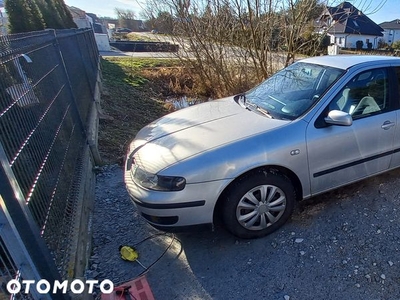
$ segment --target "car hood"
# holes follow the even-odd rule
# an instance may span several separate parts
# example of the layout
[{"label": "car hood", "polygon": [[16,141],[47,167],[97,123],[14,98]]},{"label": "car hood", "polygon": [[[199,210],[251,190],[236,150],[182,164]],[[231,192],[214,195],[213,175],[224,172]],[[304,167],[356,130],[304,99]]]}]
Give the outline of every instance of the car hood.
[{"label": "car hood", "polygon": [[267,117],[246,109],[239,105],[234,101],[233,97],[229,97],[200,104],[169,114],[151,123],[139,131],[134,141],[131,143],[129,152],[134,158],[135,164],[149,172],[156,173],[175,163],[187,158],[218,147],[282,126],[290,121],[271,119]]}]

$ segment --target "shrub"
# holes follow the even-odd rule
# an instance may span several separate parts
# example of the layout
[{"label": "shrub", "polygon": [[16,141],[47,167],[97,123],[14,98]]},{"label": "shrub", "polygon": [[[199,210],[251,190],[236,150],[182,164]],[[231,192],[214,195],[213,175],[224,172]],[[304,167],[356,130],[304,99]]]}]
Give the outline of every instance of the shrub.
[{"label": "shrub", "polygon": [[392,44],[392,48],[398,50],[400,50],[400,40],[398,41],[397,41]]},{"label": "shrub", "polygon": [[381,37],[378,41],[378,49],[384,49],[388,47],[388,45],[384,39],[382,38]]}]

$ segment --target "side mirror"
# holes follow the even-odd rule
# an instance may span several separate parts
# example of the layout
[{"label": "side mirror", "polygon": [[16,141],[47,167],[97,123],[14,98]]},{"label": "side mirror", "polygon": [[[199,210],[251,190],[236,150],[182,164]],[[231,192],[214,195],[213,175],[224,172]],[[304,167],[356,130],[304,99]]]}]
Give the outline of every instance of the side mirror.
[{"label": "side mirror", "polygon": [[348,113],[341,111],[337,110],[333,110],[329,112],[327,117],[324,119],[326,123],[334,125],[349,126],[351,126],[353,121],[352,116]]}]

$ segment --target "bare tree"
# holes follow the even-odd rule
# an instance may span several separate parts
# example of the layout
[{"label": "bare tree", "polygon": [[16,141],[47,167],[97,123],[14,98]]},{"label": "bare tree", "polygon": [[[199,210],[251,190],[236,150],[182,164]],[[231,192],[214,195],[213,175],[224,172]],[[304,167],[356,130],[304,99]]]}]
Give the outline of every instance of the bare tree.
[{"label": "bare tree", "polygon": [[131,10],[127,9],[115,8],[115,12],[118,18],[119,26],[120,27],[133,28],[134,26],[134,21],[136,17],[136,14]]},{"label": "bare tree", "polygon": [[[266,78],[281,68],[290,64],[301,55],[315,55],[320,52],[324,36],[315,32],[314,21],[322,12],[325,6],[330,6],[327,0],[167,0],[161,3],[155,0],[147,0],[145,12],[155,20],[159,12],[166,12],[172,17],[173,25],[171,39],[180,46],[179,58],[198,74],[216,97],[241,92],[245,90]],[[372,0],[359,0],[360,4],[365,3]],[[340,2],[336,1],[331,4]]]}]

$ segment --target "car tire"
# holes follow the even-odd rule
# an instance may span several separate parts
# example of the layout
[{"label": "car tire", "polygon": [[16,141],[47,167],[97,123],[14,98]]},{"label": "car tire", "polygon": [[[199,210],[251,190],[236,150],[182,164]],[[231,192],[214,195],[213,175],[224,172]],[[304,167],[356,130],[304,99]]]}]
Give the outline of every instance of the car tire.
[{"label": "car tire", "polygon": [[261,170],[239,179],[226,191],[223,204],[221,208],[222,218],[224,225],[231,233],[240,238],[258,238],[270,234],[279,228],[291,217],[294,207],[296,197],[294,187],[290,180],[286,176],[275,171],[267,170]]}]

